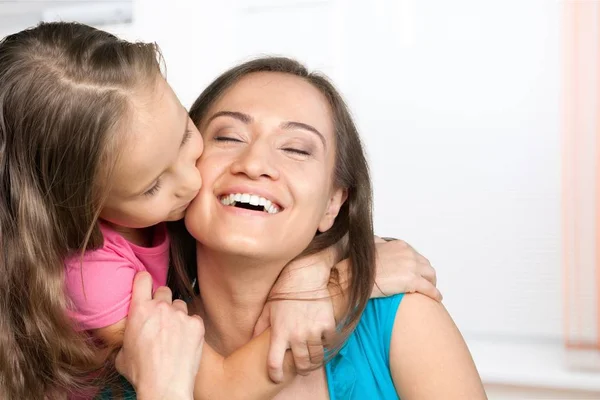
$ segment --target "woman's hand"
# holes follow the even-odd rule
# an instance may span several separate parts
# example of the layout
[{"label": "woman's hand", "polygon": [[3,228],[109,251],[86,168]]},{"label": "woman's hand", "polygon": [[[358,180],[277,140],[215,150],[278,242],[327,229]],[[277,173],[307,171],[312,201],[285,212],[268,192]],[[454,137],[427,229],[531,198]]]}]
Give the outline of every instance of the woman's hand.
[{"label": "woman's hand", "polygon": [[377,257],[376,261],[377,267],[374,290],[371,297],[382,297],[399,293],[412,293],[417,292],[425,295],[437,301],[442,301],[442,296],[440,292],[436,287],[436,273],[429,261],[405,242],[401,240],[395,240],[387,241],[376,237],[376,241]]},{"label": "woman's hand", "polygon": [[298,374],[305,374],[321,365],[324,359],[323,339],[335,332],[335,322],[333,306],[328,288],[332,266],[336,263],[336,249],[331,248],[311,256],[296,260],[286,266],[272,289],[267,303],[255,327],[254,336],[258,335],[271,325],[271,340],[267,362],[270,378],[278,384],[283,378],[282,366],[286,350],[291,349]]},{"label": "woman's hand", "polygon": [[157,399],[192,399],[196,373],[199,367],[204,339],[204,328],[202,320],[197,316],[188,316],[187,305],[181,300],[172,301],[172,294],[168,287],[159,287],[152,297],[152,278],[146,271],[137,274],[134,281],[132,299],[124,333],[123,346],[117,355],[115,362],[116,369],[135,387],[138,398],[142,400]]}]

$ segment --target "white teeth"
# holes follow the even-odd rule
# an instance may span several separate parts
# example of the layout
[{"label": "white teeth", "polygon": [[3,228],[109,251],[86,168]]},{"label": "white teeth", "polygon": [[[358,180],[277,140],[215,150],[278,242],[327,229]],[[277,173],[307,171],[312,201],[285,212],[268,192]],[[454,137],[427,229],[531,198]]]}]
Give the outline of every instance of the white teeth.
[{"label": "white teeth", "polygon": [[233,201],[231,201],[231,197],[229,196],[223,196],[220,198],[220,202],[224,205],[229,205],[233,203]]},{"label": "white teeth", "polygon": [[234,205],[239,202],[244,203],[250,204],[254,206],[263,206],[264,212],[271,214],[277,214],[280,210],[278,206],[267,199],[263,197],[257,195],[245,193],[236,193],[234,194],[225,195],[220,197],[220,202],[224,205]]}]

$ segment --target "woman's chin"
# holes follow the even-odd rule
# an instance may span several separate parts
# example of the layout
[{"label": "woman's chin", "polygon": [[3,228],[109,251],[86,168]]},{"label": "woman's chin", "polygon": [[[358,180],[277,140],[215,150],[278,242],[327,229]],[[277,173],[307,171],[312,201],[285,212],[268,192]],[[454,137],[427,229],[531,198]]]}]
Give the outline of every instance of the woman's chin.
[{"label": "woman's chin", "polygon": [[271,259],[275,256],[273,249],[269,244],[258,241],[254,238],[242,238],[239,237],[235,238],[228,238],[228,240],[219,240],[219,243],[215,243],[210,247],[226,254],[239,256],[242,257],[265,259]]},{"label": "woman's chin", "polygon": [[258,238],[254,236],[249,236],[230,234],[221,234],[215,233],[204,237],[196,238],[203,246],[207,250],[221,254],[225,256],[245,258],[265,262],[271,263],[278,260],[285,260],[287,255],[283,254],[281,246],[277,247],[272,245],[272,241],[262,238]]}]

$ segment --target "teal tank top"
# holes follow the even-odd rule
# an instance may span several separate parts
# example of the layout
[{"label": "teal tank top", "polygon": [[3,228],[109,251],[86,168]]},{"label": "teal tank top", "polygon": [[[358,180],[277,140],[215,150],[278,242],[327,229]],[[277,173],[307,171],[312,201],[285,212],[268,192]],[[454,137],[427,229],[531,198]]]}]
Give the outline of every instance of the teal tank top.
[{"label": "teal tank top", "polygon": [[396,313],[404,294],[400,294],[389,297],[369,300],[367,305],[355,330],[350,336],[338,354],[326,364],[326,373],[330,400],[399,399],[391,375],[389,360],[391,339]]}]

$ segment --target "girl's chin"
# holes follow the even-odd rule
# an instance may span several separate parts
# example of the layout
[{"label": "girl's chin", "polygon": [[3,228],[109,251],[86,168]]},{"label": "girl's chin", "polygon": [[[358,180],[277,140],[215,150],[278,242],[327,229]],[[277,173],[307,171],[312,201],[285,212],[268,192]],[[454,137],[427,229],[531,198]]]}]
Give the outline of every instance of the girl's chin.
[{"label": "girl's chin", "polygon": [[185,215],[185,210],[181,211],[179,211],[174,213],[170,215],[168,220],[166,221],[171,222],[178,221],[184,219]]}]

